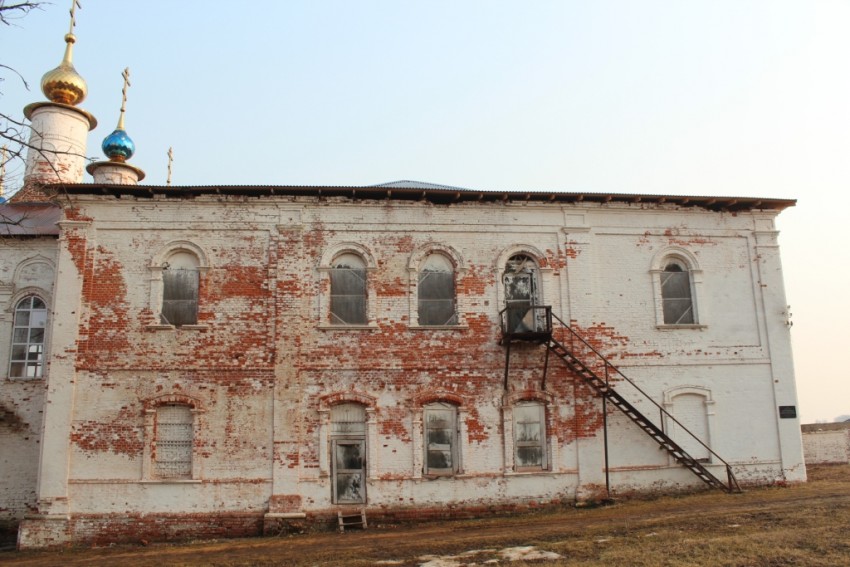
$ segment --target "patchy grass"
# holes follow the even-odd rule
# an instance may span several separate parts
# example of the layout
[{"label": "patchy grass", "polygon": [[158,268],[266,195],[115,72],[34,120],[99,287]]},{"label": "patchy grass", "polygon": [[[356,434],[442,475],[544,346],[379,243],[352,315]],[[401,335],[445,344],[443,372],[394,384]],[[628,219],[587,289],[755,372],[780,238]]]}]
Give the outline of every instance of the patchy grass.
[{"label": "patchy grass", "polygon": [[73,549],[55,552],[0,553],[0,563],[7,565],[119,565],[126,567],[146,565],[192,566],[318,565],[355,567],[377,565],[452,567],[466,565],[557,566],[684,566],[707,565],[730,566],[823,566],[850,565],[850,465],[810,468],[810,482],[804,485],[753,489],[737,496],[714,492],[620,502],[610,506],[591,509],[569,509],[516,516],[452,522],[436,522],[412,526],[393,526],[343,534],[322,533],[298,536],[200,542],[181,545],[160,544],[147,547],[118,546],[104,549]]}]

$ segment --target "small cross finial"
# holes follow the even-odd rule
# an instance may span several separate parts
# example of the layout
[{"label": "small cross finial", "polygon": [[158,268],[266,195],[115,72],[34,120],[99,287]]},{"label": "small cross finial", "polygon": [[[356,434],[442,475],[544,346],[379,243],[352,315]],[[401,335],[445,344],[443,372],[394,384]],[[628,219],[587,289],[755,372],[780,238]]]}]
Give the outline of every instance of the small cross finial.
[{"label": "small cross finial", "polygon": [[69,34],[71,35],[73,34],[76,22],[75,17],[75,13],[77,8],[82,9],[82,7],[79,0],[72,0],[72,5],[69,11],[70,15],[70,23]]},{"label": "small cross finial", "polygon": [[168,163],[167,176],[166,185],[169,186],[171,185],[172,172],[173,156],[173,148],[170,146],[167,153],[168,157]]},{"label": "small cross finial", "polygon": [[120,111],[119,121],[118,125],[118,129],[123,130],[124,128],[124,117],[126,109],[127,93],[128,88],[131,84],[129,79],[130,75],[129,67],[126,67],[122,73],[122,77],[124,81],[122,89],[122,101]]}]

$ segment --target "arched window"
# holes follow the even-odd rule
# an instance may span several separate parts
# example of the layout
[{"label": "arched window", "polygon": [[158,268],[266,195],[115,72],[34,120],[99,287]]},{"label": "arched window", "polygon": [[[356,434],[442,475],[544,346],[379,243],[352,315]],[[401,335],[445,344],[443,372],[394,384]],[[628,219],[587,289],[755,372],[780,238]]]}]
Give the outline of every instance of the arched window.
[{"label": "arched window", "polygon": [[458,321],[456,305],[455,271],[452,262],[444,254],[434,253],[427,256],[423,262],[419,275],[417,290],[418,290],[418,321],[420,325],[429,326],[457,325]]},{"label": "arched window", "polygon": [[157,478],[166,479],[192,479],[192,460],[194,440],[194,417],[190,406],[181,404],[165,404],[156,407],[155,430],[155,449],[154,470]]},{"label": "arched window", "polygon": [[353,253],[344,253],[335,257],[329,270],[330,280],[330,323],[338,325],[367,325],[367,267],[364,259]]},{"label": "arched window", "polygon": [[540,298],[539,271],[537,262],[529,255],[521,253],[511,256],[507,261],[503,275],[505,306],[507,310],[507,330],[511,333],[518,333],[540,331],[545,324],[541,311],[532,308],[540,304]]},{"label": "arched window", "polygon": [[185,250],[177,250],[168,256],[162,266],[162,279],[163,283],[161,315],[161,323],[168,325],[173,325],[177,327],[184,325],[194,325],[198,323],[199,259],[192,253]]},{"label": "arched window", "polygon": [[665,261],[661,277],[661,287],[663,318],[664,324],[672,325],[683,324],[692,324],[696,323],[693,305],[691,280],[687,265],[674,257]]},{"label": "arched window", "polygon": [[458,437],[457,407],[451,404],[443,402],[435,402],[424,406],[424,421],[425,459],[424,474],[429,475],[453,475],[459,470]]},{"label": "arched window", "polygon": [[12,337],[9,376],[13,378],[43,378],[45,355],[45,335],[47,323],[47,309],[43,300],[37,296],[31,295],[20,300],[15,306]]}]

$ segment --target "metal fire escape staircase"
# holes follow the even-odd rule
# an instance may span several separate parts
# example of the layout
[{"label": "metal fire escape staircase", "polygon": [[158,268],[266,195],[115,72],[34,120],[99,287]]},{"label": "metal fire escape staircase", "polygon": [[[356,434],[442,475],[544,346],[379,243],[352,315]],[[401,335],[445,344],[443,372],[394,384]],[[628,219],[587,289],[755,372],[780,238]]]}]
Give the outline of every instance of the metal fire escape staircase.
[{"label": "metal fire escape staircase", "polygon": [[[560,358],[570,370],[599,394],[605,402],[610,402],[650,437],[678,463],[688,469],[709,486],[731,493],[741,491],[730,464],[721,457],[611,363],[563,321],[552,313],[550,306],[524,306],[506,308],[500,314],[502,335],[500,343],[506,346],[505,389],[508,385],[511,343],[516,342],[527,342],[543,344],[547,347],[543,376],[544,390],[550,352]],[[675,423],[684,438],[688,436],[708,451],[717,463],[725,464],[727,481],[723,482],[708,470],[700,460],[692,456],[665,432],[665,421]],[[643,399],[658,408],[660,420],[658,425],[643,414],[614,387],[612,381],[630,386]],[[560,340],[554,336],[553,323],[557,323],[557,329]],[[607,471],[607,444],[606,440],[606,475]],[[607,441],[607,424],[605,433]]]}]

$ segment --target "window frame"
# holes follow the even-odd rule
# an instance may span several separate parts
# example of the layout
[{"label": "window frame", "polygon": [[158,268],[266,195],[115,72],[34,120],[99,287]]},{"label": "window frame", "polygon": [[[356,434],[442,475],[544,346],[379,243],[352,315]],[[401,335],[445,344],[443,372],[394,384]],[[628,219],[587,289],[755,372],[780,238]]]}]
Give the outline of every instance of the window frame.
[{"label": "window frame", "polygon": [[[668,413],[664,415],[665,427],[667,434],[688,451],[687,445],[698,445],[700,451],[706,449],[700,445],[696,444],[689,435],[679,431],[680,426],[673,419],[688,422],[687,416],[676,417],[676,400],[684,395],[702,399],[702,406],[704,410],[705,430],[706,438],[700,440],[713,450],[718,451],[713,440],[717,439],[715,419],[716,415],[715,404],[711,390],[701,386],[685,385],[666,390],[663,394],[663,408]],[[695,456],[698,462],[705,464],[710,464],[715,461],[713,454],[709,451],[706,456]],[[671,465],[676,464],[675,458],[668,454],[668,460]]]},{"label": "window frame", "polygon": [[[330,453],[328,457],[330,468],[332,503],[338,505],[355,504],[362,505],[367,503],[367,488],[369,476],[369,449],[368,434],[370,414],[366,405],[346,400],[329,407],[330,426],[329,435],[329,447]],[[339,491],[339,475],[347,475],[354,474],[356,470],[361,473],[360,500],[341,498]],[[360,446],[362,464],[360,469],[345,469],[337,466],[337,452],[341,446]],[[344,412],[348,408],[359,413],[357,421],[344,421],[335,419],[340,412]],[[347,427],[339,428],[336,427],[343,424],[354,424],[359,427],[351,428]]]},{"label": "window frame", "polygon": [[[203,293],[205,275],[212,267],[210,263],[209,256],[203,248],[189,241],[179,240],[167,244],[153,257],[151,263],[148,267],[151,281],[149,300],[149,307],[154,320],[145,327],[150,330],[206,330],[209,326],[205,323],[201,323],[203,316],[204,297]],[[196,322],[176,325],[164,322],[162,313],[165,288],[163,273],[166,269],[166,264],[169,259],[180,254],[186,254],[194,257],[196,262],[197,280],[196,309]]]},{"label": "window frame", "polygon": [[[192,478],[194,445],[194,418],[191,407],[185,404],[173,403],[167,403],[158,405],[155,413],[153,462],[154,476],[159,479],[166,480],[186,480]],[[180,419],[170,418],[174,421],[166,421],[168,412],[173,409],[179,409],[181,414]],[[183,436],[172,433],[176,431],[185,430],[189,433]],[[169,444],[177,449],[172,450],[168,449]],[[166,458],[167,454],[177,458]],[[173,468],[175,472],[169,472],[168,468]],[[176,426],[171,429],[164,426]]]},{"label": "window frame", "polygon": [[165,325],[171,325],[177,328],[187,325],[198,325],[198,320],[200,285],[200,273],[197,267],[197,259],[194,255],[190,255],[195,261],[195,266],[191,268],[185,267],[172,268],[169,264],[168,259],[172,259],[182,252],[176,252],[169,256],[162,268],[163,295],[160,310],[160,322]]},{"label": "window frame", "polygon": [[[512,409],[513,456],[514,462],[514,470],[517,472],[537,472],[549,470],[548,430],[547,421],[547,409],[546,404],[538,400],[521,400],[513,404]],[[521,442],[518,438],[518,408],[536,408],[539,428],[540,439],[535,443],[524,441]],[[538,465],[519,465],[519,449],[522,447],[535,447],[539,447],[541,452],[541,463]]]},{"label": "window frame", "polygon": [[[422,410],[423,470],[423,475],[430,477],[454,477],[463,470],[460,465],[461,453],[459,445],[461,439],[459,407],[455,403],[444,401],[434,401],[423,405]],[[437,412],[450,414],[450,423],[448,428],[440,428],[450,431],[450,453],[451,463],[450,467],[433,467],[429,465],[429,433],[433,430],[429,425],[429,416]]]},{"label": "window frame", "polygon": [[[8,378],[12,380],[21,380],[30,381],[45,380],[47,372],[50,320],[51,313],[50,304],[41,290],[27,288],[18,293],[10,303],[11,311],[9,341],[9,349],[6,369]],[[29,366],[29,357],[31,346],[40,346],[39,358],[35,361],[38,365],[37,376],[27,376],[26,370]],[[24,311],[21,306],[24,301],[29,301],[30,306],[26,311],[30,315],[26,326],[19,326],[17,322],[19,318],[19,313]],[[31,327],[33,311],[44,311],[44,327]],[[41,343],[31,343],[32,329],[42,329]],[[15,359],[15,346],[24,346],[25,359]],[[16,331],[26,329],[27,342],[16,341]],[[19,375],[13,374],[13,365],[24,363],[24,373]],[[41,302],[44,308],[33,308],[32,304],[35,299]]]},{"label": "window frame", "polygon": [[377,473],[375,466],[378,462],[377,449],[378,445],[376,408],[377,400],[373,397],[362,392],[339,391],[327,394],[318,398],[318,455],[319,477],[333,482],[331,475],[331,461],[333,440],[337,438],[344,438],[344,435],[336,436],[332,430],[331,412],[335,406],[347,404],[356,404],[362,406],[365,412],[366,466],[366,474],[367,482],[374,480]]},{"label": "window frame", "polygon": [[[205,410],[197,399],[188,396],[178,395],[168,395],[146,401],[144,412],[144,438],[142,474],[142,481],[154,483],[192,483],[201,482],[203,474],[203,465],[202,456],[199,450]],[[164,406],[180,406],[187,407],[192,417],[192,432],[190,474],[179,476],[164,476],[159,474],[156,461],[158,453],[157,448],[157,419],[158,409]]]},{"label": "window frame", "polygon": [[[693,329],[699,329],[706,328],[706,310],[700,299],[702,295],[703,273],[699,266],[695,257],[686,249],[669,247],[661,250],[654,257],[651,265],[650,274],[652,281],[656,323],[656,328],[660,330]],[[665,270],[671,264],[677,265],[687,274],[690,293],[691,310],[693,314],[693,322],[685,323],[669,323],[665,321],[664,307],[665,301],[663,290],[665,273],[672,273]],[[666,298],[670,299],[683,299],[681,298]]]},{"label": "window frame", "polygon": [[[691,325],[696,323],[696,315],[694,307],[693,294],[690,272],[685,264],[674,257],[665,262],[660,274],[661,284],[662,315],[665,325]],[[679,295],[673,296],[674,293]]]},{"label": "window frame", "polygon": [[[464,258],[459,252],[450,246],[438,243],[430,242],[417,248],[411,255],[408,262],[409,288],[409,329],[438,330],[458,330],[467,329],[465,314],[469,298],[459,292],[461,281],[468,270]],[[420,319],[420,291],[421,275],[429,258],[435,255],[443,256],[452,267],[454,317],[455,322],[448,324],[423,324]]]},{"label": "window frame", "polygon": [[[344,252],[335,256],[328,271],[329,283],[329,324],[342,327],[367,325],[369,320],[369,295],[368,290],[369,280],[366,262],[360,255],[349,252]],[[348,288],[344,288],[346,280],[359,280],[358,284],[362,289],[353,290]],[[353,314],[341,313],[345,304],[354,305]],[[348,262],[352,264],[357,263],[356,267],[342,265],[344,258],[349,258]],[[351,320],[346,320],[340,315],[348,315]]]},{"label": "window frame", "polygon": [[[325,250],[316,268],[319,287],[317,298],[318,321],[317,328],[325,330],[372,330],[377,328],[377,300],[374,273],[377,268],[377,264],[374,257],[367,248],[357,243],[346,242],[329,247]],[[346,324],[333,322],[331,314],[331,273],[334,261],[345,254],[351,254],[359,257],[365,263],[366,279],[366,296],[365,300],[366,322],[361,324]]]},{"label": "window frame", "polygon": [[[457,303],[457,286],[456,267],[451,258],[440,252],[432,252],[423,258],[417,276],[416,294],[417,308],[417,325],[425,327],[456,327],[459,323]],[[423,283],[426,279],[437,274],[449,275],[451,287],[448,297],[427,298],[423,297]],[[438,302],[451,302],[451,315],[446,322],[436,323],[423,322],[423,311],[429,311],[428,306]],[[439,258],[447,263],[449,270],[440,270],[430,269],[427,265],[432,258]]]}]

